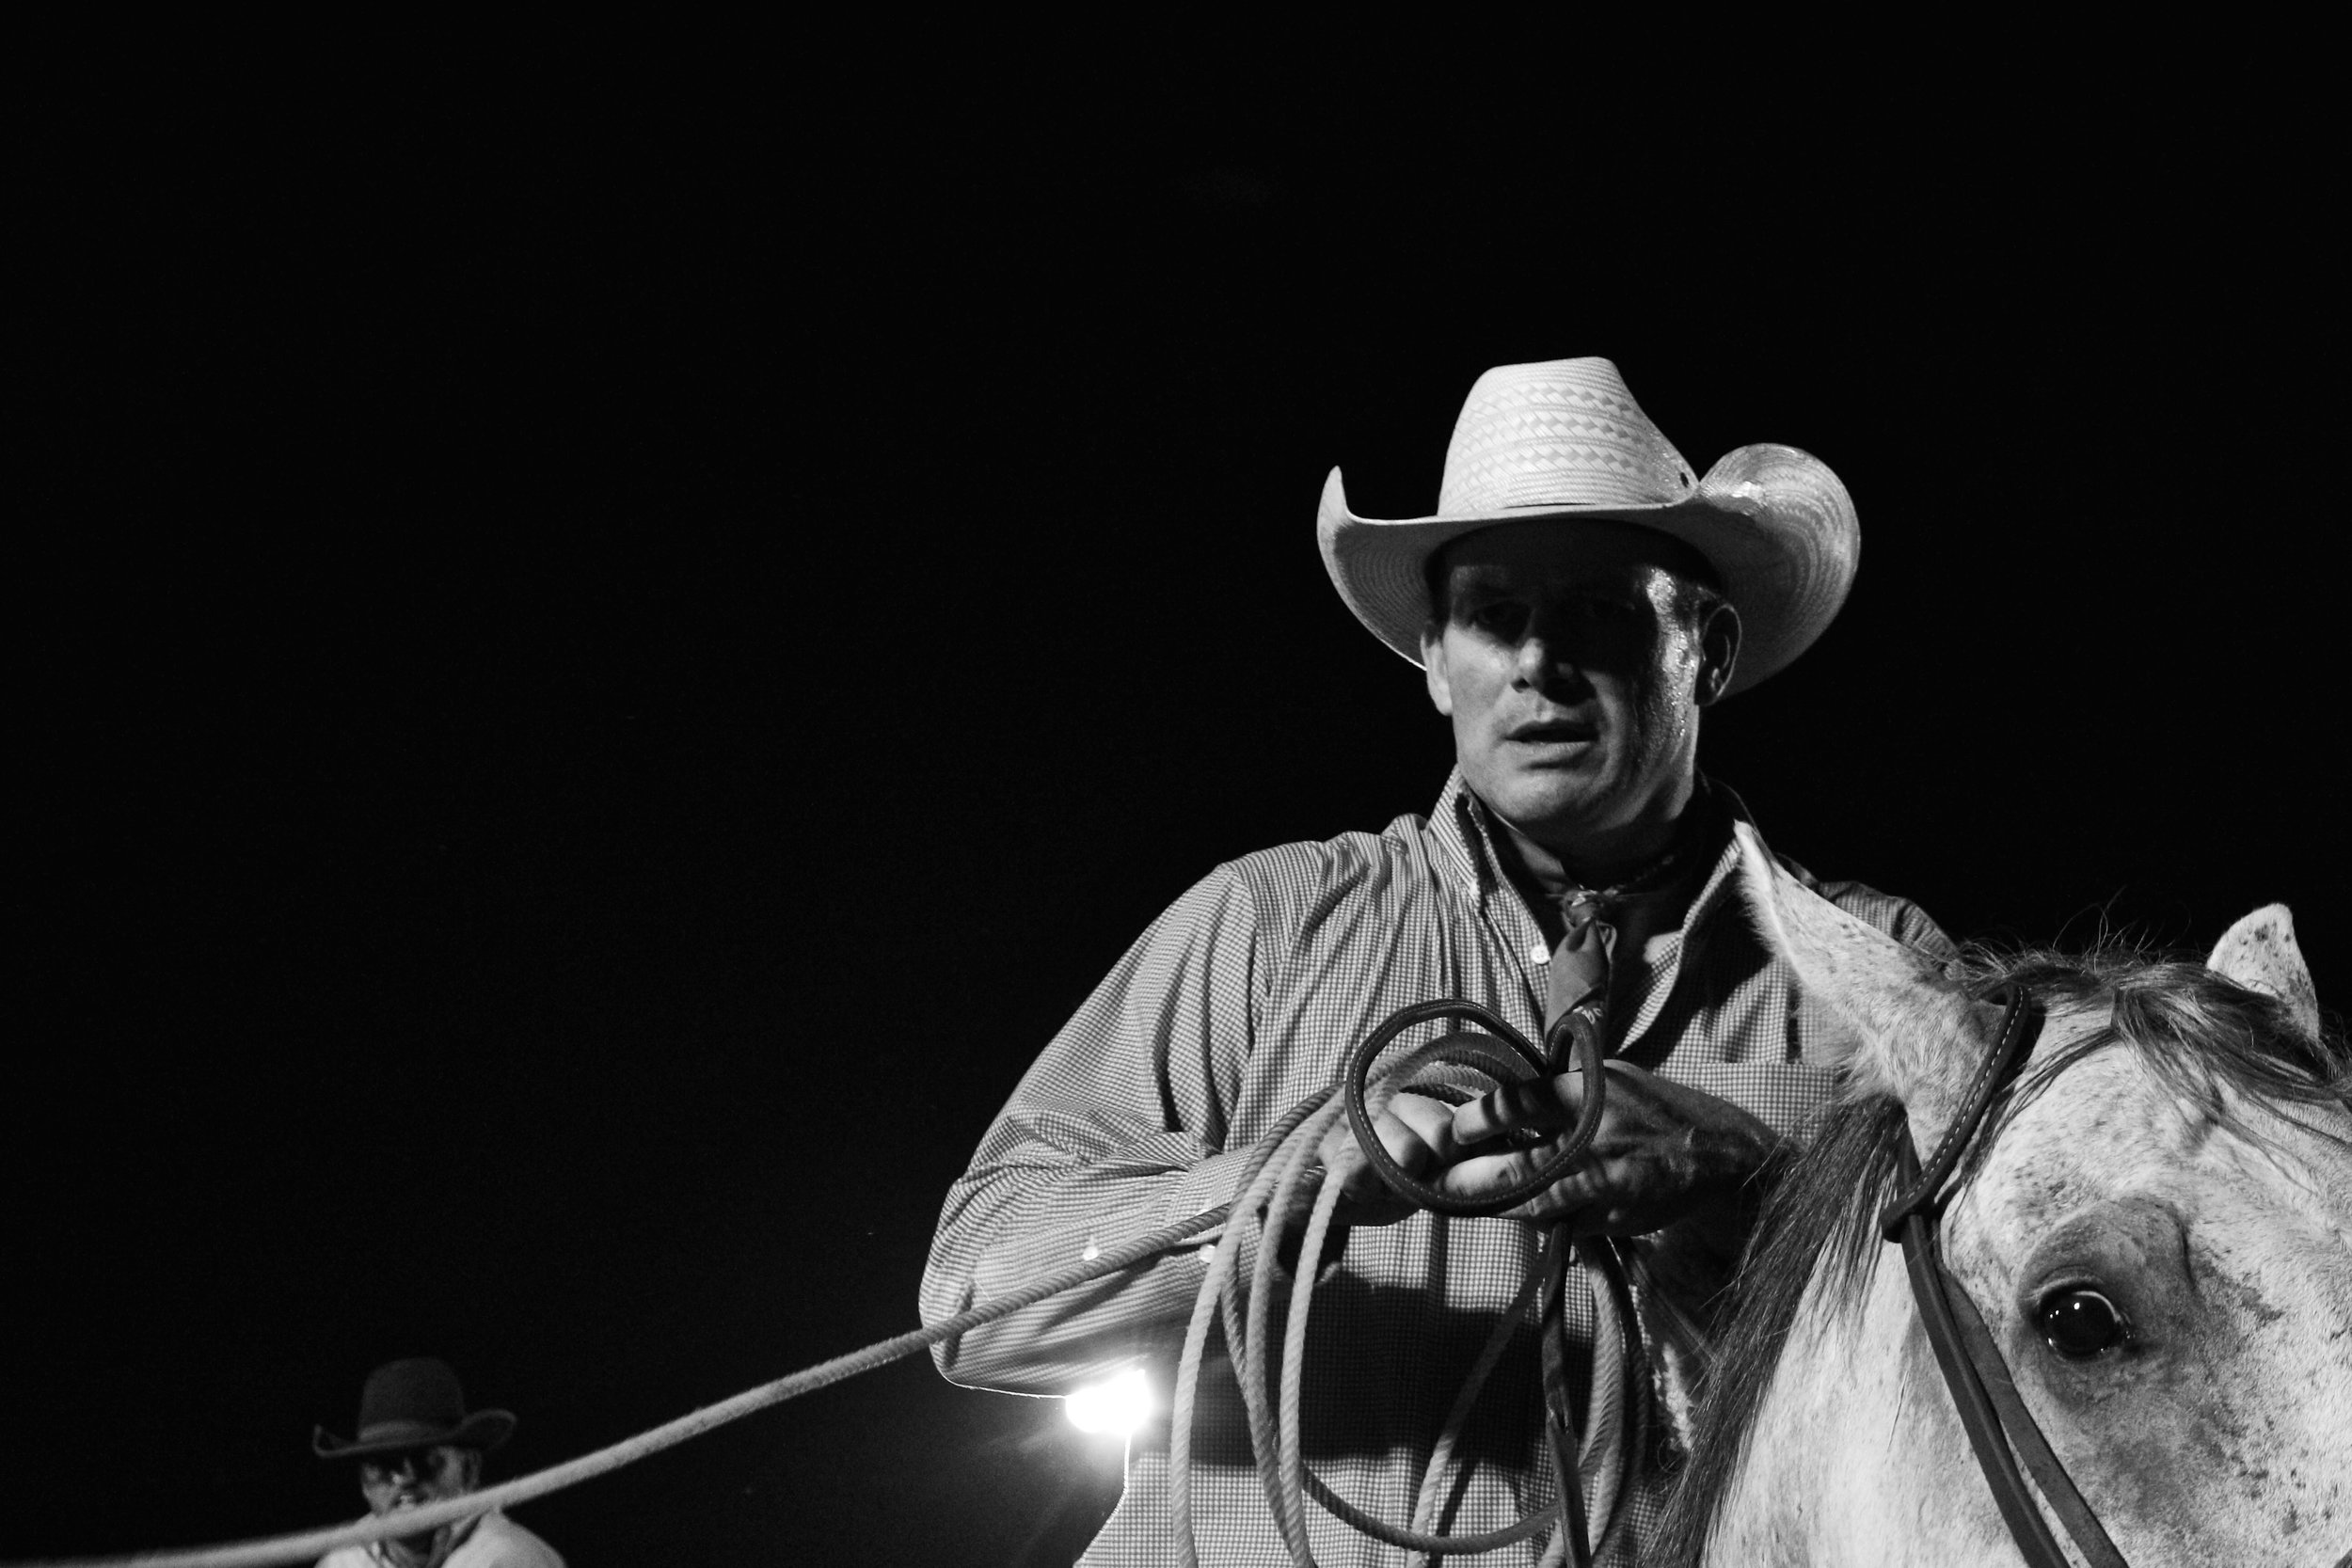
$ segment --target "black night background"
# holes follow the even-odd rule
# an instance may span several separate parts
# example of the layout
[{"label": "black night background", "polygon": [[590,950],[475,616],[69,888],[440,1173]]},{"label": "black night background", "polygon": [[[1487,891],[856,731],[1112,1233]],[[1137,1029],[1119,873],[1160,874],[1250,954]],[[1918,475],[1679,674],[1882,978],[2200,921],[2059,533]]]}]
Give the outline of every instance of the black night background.
[{"label": "black night background", "polygon": [[[493,1476],[547,1465],[915,1323],[914,1290],[942,1194],[1029,1058],[1154,913],[1220,859],[1427,810],[1450,754],[1416,673],[1359,629],[1324,578],[1311,517],[1333,464],[1364,515],[1425,515],[1461,396],[1491,363],[1603,353],[1697,467],[1749,440],[1791,441],[1835,465],[1859,504],[1864,566],[1844,617],[1790,673],[1711,713],[1704,753],[1788,855],[1917,898],[1957,934],[2045,941],[2119,927],[2200,950],[2256,903],[2290,902],[2326,1001],[2352,986],[2337,788],[2343,255],[2319,236],[2343,183],[2340,138],[2290,92],[2152,114],[1960,95],[1767,132],[1754,104],[1678,101],[1674,116],[1427,95],[1394,67],[1252,68],[1053,94],[1000,75],[875,77],[462,64],[343,72],[61,69],[11,103],[6,440],[17,957],[1,1147],[3,1559],[184,1544],[326,1523],[358,1512],[357,1490],[309,1454],[314,1422],[348,1432],[361,1375],[393,1355],[440,1354],[522,1423]],[[1117,1493],[1117,1459],[1043,1402],[953,1390],[919,1359],[750,1419],[621,1474],[516,1511],[579,1568],[638,1563],[1068,1561]]]}]

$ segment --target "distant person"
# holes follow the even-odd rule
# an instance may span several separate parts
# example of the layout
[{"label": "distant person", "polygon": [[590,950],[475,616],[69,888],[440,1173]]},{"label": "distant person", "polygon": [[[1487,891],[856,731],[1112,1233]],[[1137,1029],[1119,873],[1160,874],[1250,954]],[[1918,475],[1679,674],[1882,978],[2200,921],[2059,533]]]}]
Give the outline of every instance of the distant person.
[{"label": "distant person", "polygon": [[[453,1368],[437,1358],[409,1358],[382,1365],[368,1376],[361,1397],[355,1437],[346,1441],[320,1428],[314,1432],[313,1449],[323,1460],[357,1460],[360,1485],[372,1513],[379,1517],[444,1501],[477,1490],[484,1456],[510,1436],[516,1418],[502,1409],[466,1413],[462,1389]],[[319,1568],[564,1568],[562,1557],[537,1536],[496,1511],[421,1533],[338,1549],[322,1560]]]}]

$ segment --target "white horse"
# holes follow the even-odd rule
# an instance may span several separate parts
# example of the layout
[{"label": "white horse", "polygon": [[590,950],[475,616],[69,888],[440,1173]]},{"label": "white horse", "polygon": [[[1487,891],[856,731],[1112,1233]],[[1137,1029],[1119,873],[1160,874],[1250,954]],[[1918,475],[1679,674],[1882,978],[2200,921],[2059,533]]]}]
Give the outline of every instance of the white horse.
[{"label": "white horse", "polygon": [[1789,880],[1749,840],[1744,878],[1766,939],[1856,1027],[1847,1101],[1773,1200],[1696,1418],[1693,1455],[1670,1510],[1661,1560],[1753,1568],[1795,1564],[1941,1567],[2020,1560],[1931,1353],[1899,1251],[1878,1238],[1905,1118],[1920,1150],[1929,1150],[1962,1105],[1999,1015],[1982,998],[2002,980],[2031,986],[2047,1016],[2026,1071],[1979,1133],[1943,1217],[1946,1264],[1972,1299],[2057,1457],[2131,1568],[2178,1564],[2352,1564],[2352,1060],[2324,1038],[2314,994],[2283,907],[2241,920],[2202,966],[2119,958],[2015,959],[1960,984]]}]

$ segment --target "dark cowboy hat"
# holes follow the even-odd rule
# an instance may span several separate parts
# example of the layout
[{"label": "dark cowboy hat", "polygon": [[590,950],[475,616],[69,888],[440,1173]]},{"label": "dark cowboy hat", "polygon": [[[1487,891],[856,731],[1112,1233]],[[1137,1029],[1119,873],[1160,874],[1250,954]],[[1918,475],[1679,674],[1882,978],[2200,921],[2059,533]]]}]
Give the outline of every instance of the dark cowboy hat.
[{"label": "dark cowboy hat", "polygon": [[407,1358],[379,1367],[368,1376],[360,1400],[356,1437],[346,1441],[320,1427],[314,1429],[313,1450],[322,1458],[347,1459],[448,1445],[487,1450],[504,1442],[516,1425],[515,1415],[501,1409],[466,1412],[461,1386],[452,1367],[437,1358]]}]

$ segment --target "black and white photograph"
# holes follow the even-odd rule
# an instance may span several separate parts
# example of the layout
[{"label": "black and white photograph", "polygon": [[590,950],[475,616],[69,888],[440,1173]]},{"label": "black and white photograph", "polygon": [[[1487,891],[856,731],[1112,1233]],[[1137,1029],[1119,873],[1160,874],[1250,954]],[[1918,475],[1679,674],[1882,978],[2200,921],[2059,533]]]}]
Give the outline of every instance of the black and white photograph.
[{"label": "black and white photograph", "polygon": [[18,59],[8,125],[5,416],[18,956],[1,1142],[0,1568],[611,1568],[802,1563],[1219,1567],[2352,1564],[2352,921],[2342,912],[2344,372],[2342,128],[2292,39],[2163,64],[1784,60],[1692,35],[1631,53],[1492,38],[1473,71],[1409,39],[1285,54],[1265,38],[968,50],[913,15],[848,43],[261,49],[115,43]]}]

